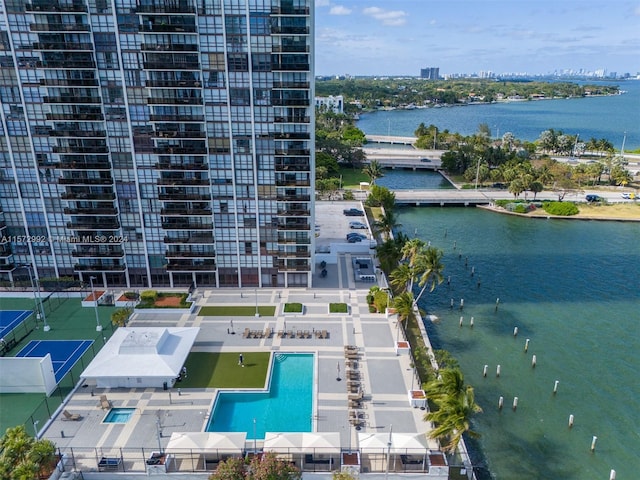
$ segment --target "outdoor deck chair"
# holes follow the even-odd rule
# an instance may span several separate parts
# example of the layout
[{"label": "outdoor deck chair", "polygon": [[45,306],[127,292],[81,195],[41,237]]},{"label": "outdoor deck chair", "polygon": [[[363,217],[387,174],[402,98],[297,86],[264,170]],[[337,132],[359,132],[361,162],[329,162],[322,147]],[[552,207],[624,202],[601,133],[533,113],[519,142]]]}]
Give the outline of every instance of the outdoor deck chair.
[{"label": "outdoor deck chair", "polygon": [[103,395],[100,396],[100,405],[102,409],[110,409],[111,407],[111,403],[107,398],[107,396],[103,394]]},{"label": "outdoor deck chair", "polygon": [[270,338],[273,332],[272,328],[271,327],[267,327],[264,332],[264,337],[266,338]]},{"label": "outdoor deck chair", "polygon": [[62,413],[64,418],[61,420],[78,421],[82,419],[81,415],[76,413],[72,414],[66,410],[65,409]]},{"label": "outdoor deck chair", "polygon": [[298,330],[296,334],[298,338],[304,338],[302,330]]},{"label": "outdoor deck chair", "polygon": [[277,334],[278,338],[282,338],[285,334],[285,332],[283,330],[279,330]]},{"label": "outdoor deck chair", "polygon": [[303,332],[303,338],[311,338],[312,336],[310,331],[306,330],[304,331]]},{"label": "outdoor deck chair", "polygon": [[295,336],[294,332],[292,331],[294,330],[290,330],[286,332],[286,336],[290,338],[294,338]]},{"label": "outdoor deck chair", "polygon": [[243,335],[243,338],[249,338],[250,334],[250,330],[249,328],[245,328]]},{"label": "outdoor deck chair", "polygon": [[327,330],[322,330],[321,337],[319,338],[326,339],[328,338],[328,334]]}]

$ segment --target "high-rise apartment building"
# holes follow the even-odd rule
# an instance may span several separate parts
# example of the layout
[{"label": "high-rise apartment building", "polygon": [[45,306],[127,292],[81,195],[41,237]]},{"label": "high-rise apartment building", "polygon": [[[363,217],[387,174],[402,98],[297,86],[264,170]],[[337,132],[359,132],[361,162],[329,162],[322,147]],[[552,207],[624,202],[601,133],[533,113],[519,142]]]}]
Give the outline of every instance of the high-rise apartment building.
[{"label": "high-rise apartment building", "polygon": [[434,80],[438,80],[440,77],[439,71],[439,67],[426,67],[428,68],[421,69],[420,72],[420,78],[423,79]]},{"label": "high-rise apartment building", "polygon": [[32,265],[39,278],[70,276],[102,286],[143,287],[310,286],[314,243],[313,0],[0,0],[0,280],[8,281],[27,273],[22,265]]}]

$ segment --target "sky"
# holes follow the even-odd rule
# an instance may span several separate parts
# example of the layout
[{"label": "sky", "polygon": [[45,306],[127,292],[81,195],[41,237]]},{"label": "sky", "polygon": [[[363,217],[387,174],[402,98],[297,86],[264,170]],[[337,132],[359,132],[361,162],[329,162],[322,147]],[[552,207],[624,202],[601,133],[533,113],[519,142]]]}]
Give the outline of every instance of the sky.
[{"label": "sky", "polygon": [[315,18],[316,75],[404,75],[419,76],[421,68],[440,67],[440,74],[482,72],[544,74],[567,69],[593,71],[600,69],[620,74],[628,72],[634,75],[640,71],[640,0],[336,0],[315,0]]}]

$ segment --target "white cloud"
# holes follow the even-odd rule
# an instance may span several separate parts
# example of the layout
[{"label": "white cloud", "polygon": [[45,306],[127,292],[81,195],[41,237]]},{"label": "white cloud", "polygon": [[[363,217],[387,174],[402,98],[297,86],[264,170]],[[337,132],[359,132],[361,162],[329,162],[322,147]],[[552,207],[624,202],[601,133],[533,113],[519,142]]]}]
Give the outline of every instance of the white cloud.
[{"label": "white cloud", "polygon": [[315,5],[317,7],[322,7],[329,6],[330,4],[330,0],[316,0]]},{"label": "white cloud", "polygon": [[331,8],[329,12],[330,15],[340,15],[340,16],[344,15],[348,15],[353,11],[350,9],[340,5],[337,5],[332,7]]},{"label": "white cloud", "polygon": [[393,11],[389,10],[385,10],[381,8],[377,7],[368,7],[363,9],[363,13],[368,16],[370,16],[380,21],[385,25],[392,26],[401,26],[405,24],[407,15],[404,11],[398,10]]}]

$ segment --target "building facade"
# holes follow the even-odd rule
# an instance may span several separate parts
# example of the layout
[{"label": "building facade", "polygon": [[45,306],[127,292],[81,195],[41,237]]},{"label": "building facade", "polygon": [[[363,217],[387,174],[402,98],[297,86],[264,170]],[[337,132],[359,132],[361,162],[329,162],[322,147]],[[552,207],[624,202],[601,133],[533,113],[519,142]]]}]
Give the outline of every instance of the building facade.
[{"label": "building facade", "polygon": [[332,95],[327,97],[315,97],[315,109],[325,109],[337,114],[344,114],[344,99],[342,95],[334,96]]},{"label": "building facade", "polygon": [[0,280],[9,281],[26,273],[23,265],[30,264],[39,278],[71,277],[105,287],[248,287],[310,286],[314,244],[313,0],[0,0]]},{"label": "building facade", "polygon": [[426,67],[428,68],[421,69],[420,72],[420,78],[423,79],[433,80],[437,80],[440,78],[439,71],[439,67]]}]

